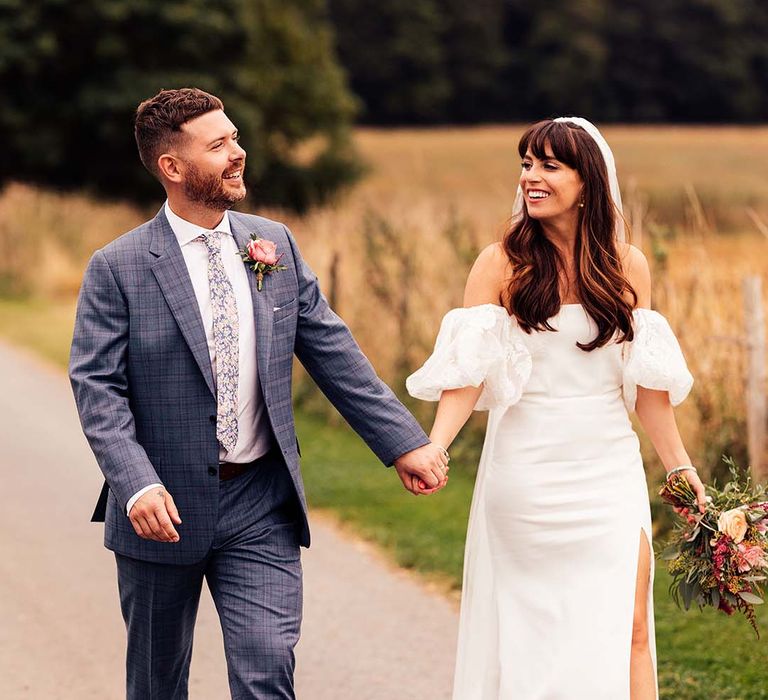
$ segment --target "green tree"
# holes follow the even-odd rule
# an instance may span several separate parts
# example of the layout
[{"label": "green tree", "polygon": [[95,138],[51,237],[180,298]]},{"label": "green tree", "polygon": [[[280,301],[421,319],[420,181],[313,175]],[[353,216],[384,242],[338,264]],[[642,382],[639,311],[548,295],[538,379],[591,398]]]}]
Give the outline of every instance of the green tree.
[{"label": "green tree", "polygon": [[605,13],[605,0],[553,0],[545,8],[537,9],[531,19],[525,43],[522,48],[522,62],[527,85],[523,91],[530,118],[577,114],[594,115],[598,104],[598,89],[605,70],[606,50],[602,36]]},{"label": "green tree", "polygon": [[759,52],[765,48],[766,14],[763,0],[613,0],[606,25],[605,38],[609,53],[604,76],[604,99],[601,103],[608,117],[638,121],[673,121],[700,122],[753,120],[759,118],[764,92],[760,88]]},{"label": "green tree", "polygon": [[196,86],[221,96],[229,116],[236,122],[249,155],[247,173],[252,201],[278,203],[302,209],[329,196],[338,187],[354,179],[360,168],[348,141],[348,128],[356,108],[333,53],[333,39],[323,0],[87,0],[0,0],[0,83],[4,97],[0,105],[0,123],[6,146],[0,169],[0,182],[13,178],[65,188],[86,188],[102,194],[145,200],[158,198],[158,186],[140,165],[132,133],[133,112],[140,101],[166,87]]},{"label": "green tree", "polygon": [[577,113],[602,121],[765,121],[768,110],[768,4],[763,0],[553,0],[544,5],[521,0],[397,0],[374,7],[362,0],[329,0],[341,59],[350,76],[351,85],[365,105],[364,120],[374,123],[398,123],[536,119],[544,116]]},{"label": "green tree", "polygon": [[501,79],[509,63],[509,53],[504,43],[504,31],[505,5],[504,0],[475,0],[471,3],[461,0],[442,0],[446,27],[443,38],[447,74],[451,87],[451,95],[445,118],[450,121],[473,122],[490,119],[504,120],[510,118],[504,106],[508,100],[509,86]]},{"label": "green tree", "polygon": [[462,0],[393,0],[373,8],[363,0],[328,0],[336,32],[339,56],[350,77],[350,84],[365,106],[362,118],[369,123],[390,123],[476,121],[496,114],[503,119],[504,87],[498,78],[508,59],[503,39],[504,0],[477,0],[470,4]]},{"label": "green tree", "polygon": [[391,0],[373,6],[360,0],[329,0],[329,7],[336,32],[339,57],[348,72],[352,89],[365,105],[362,117],[367,122],[382,123],[432,122],[442,120],[451,92],[451,84],[446,71],[446,54],[442,39],[447,20],[440,6],[440,0]]},{"label": "green tree", "polygon": [[756,107],[757,120],[765,122],[768,118],[768,42],[765,37],[768,33],[768,4],[760,0],[755,0],[750,3],[752,12],[748,38],[750,49],[750,62],[754,81],[753,88],[758,95]]}]

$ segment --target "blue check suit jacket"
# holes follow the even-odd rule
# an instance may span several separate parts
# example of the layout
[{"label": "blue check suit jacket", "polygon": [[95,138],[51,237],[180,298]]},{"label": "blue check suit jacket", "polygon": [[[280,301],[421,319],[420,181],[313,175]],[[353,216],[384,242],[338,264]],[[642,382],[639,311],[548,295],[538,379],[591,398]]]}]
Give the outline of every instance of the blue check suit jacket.
[{"label": "blue check suit jacket", "polygon": [[[184,564],[201,560],[209,551],[218,517],[218,451],[215,389],[204,329],[191,282],[178,242],[161,208],[156,217],[97,251],[90,260],[80,291],[69,368],[69,373],[83,429],[106,480],[92,520],[105,520],[105,546],[121,554],[148,561]],[[302,509],[301,544],[309,547],[310,538],[291,398],[292,369],[294,353],[327,397],[385,465],[390,465],[398,456],[429,442],[421,427],[377,375],[342,320],[329,307],[316,278],[301,257],[293,237],[284,225],[261,217],[231,212],[231,229],[239,247],[245,246],[252,232],[276,243],[287,270],[265,276],[262,292],[256,290],[255,274],[249,274],[256,328],[258,371],[271,429],[291,475]],[[129,497],[154,481],[163,484],[173,496],[183,520],[180,542],[171,545],[138,538],[124,510]]]}]

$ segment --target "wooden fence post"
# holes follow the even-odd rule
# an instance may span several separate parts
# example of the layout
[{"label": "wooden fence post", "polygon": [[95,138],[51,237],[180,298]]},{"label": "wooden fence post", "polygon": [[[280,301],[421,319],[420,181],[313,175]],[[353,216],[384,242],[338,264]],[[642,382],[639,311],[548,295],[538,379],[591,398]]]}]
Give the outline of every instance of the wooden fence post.
[{"label": "wooden fence post", "polygon": [[632,177],[628,179],[627,192],[627,196],[625,204],[625,211],[628,216],[628,222],[631,229],[631,243],[642,250],[643,244],[643,226],[645,214],[641,193],[639,192],[636,178]]},{"label": "wooden fence post", "polygon": [[765,315],[762,300],[761,278],[757,276],[747,276],[742,281],[744,309],[745,334],[747,351],[746,394],[748,452],[753,478],[760,483],[768,482],[768,462],[766,458],[766,446],[768,427],[768,404],[766,378],[766,344]]},{"label": "wooden fence post", "polygon": [[340,264],[340,255],[338,251],[334,251],[332,256],[329,273],[329,288],[328,299],[330,307],[338,314],[340,312],[339,308],[340,284],[339,276]]}]

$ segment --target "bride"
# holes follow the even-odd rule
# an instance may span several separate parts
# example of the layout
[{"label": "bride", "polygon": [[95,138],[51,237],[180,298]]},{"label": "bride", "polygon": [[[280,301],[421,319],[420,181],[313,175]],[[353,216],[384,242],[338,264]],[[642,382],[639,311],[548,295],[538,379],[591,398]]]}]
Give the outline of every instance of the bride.
[{"label": "bride", "polygon": [[634,409],[667,471],[685,474],[704,508],[704,490],[679,435],[672,408],[687,396],[693,381],[672,330],[662,315],[650,310],[650,272],[642,251],[625,243],[619,190],[612,153],[596,127],[581,117],[541,121],[527,129],[519,144],[522,169],[512,225],[502,241],[483,250],[466,281],[464,307],[446,313],[432,355],[406,382],[411,396],[439,402],[430,440],[447,449],[473,410],[491,410],[475,488],[467,540],[454,700],[649,700],[657,697],[652,588],[651,518],[646,483],[637,439],[628,415]]}]

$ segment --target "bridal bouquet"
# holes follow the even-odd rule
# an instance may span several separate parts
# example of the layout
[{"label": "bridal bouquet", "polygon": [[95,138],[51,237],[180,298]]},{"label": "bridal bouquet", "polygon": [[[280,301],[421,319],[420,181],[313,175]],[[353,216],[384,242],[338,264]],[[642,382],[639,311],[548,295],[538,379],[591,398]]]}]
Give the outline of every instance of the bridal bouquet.
[{"label": "bridal bouquet", "polygon": [[684,476],[675,473],[660,490],[662,500],[675,508],[679,518],[672,540],[660,555],[667,563],[673,580],[669,591],[676,603],[688,610],[694,601],[701,609],[709,605],[730,615],[737,610],[744,614],[759,637],[754,606],[763,603],[763,590],[768,574],[768,492],[765,487],[754,485],[748,475],[741,480],[733,460],[727,459],[732,479],[720,489],[714,486],[707,487],[707,507],[704,513],[699,512],[694,493]]}]

